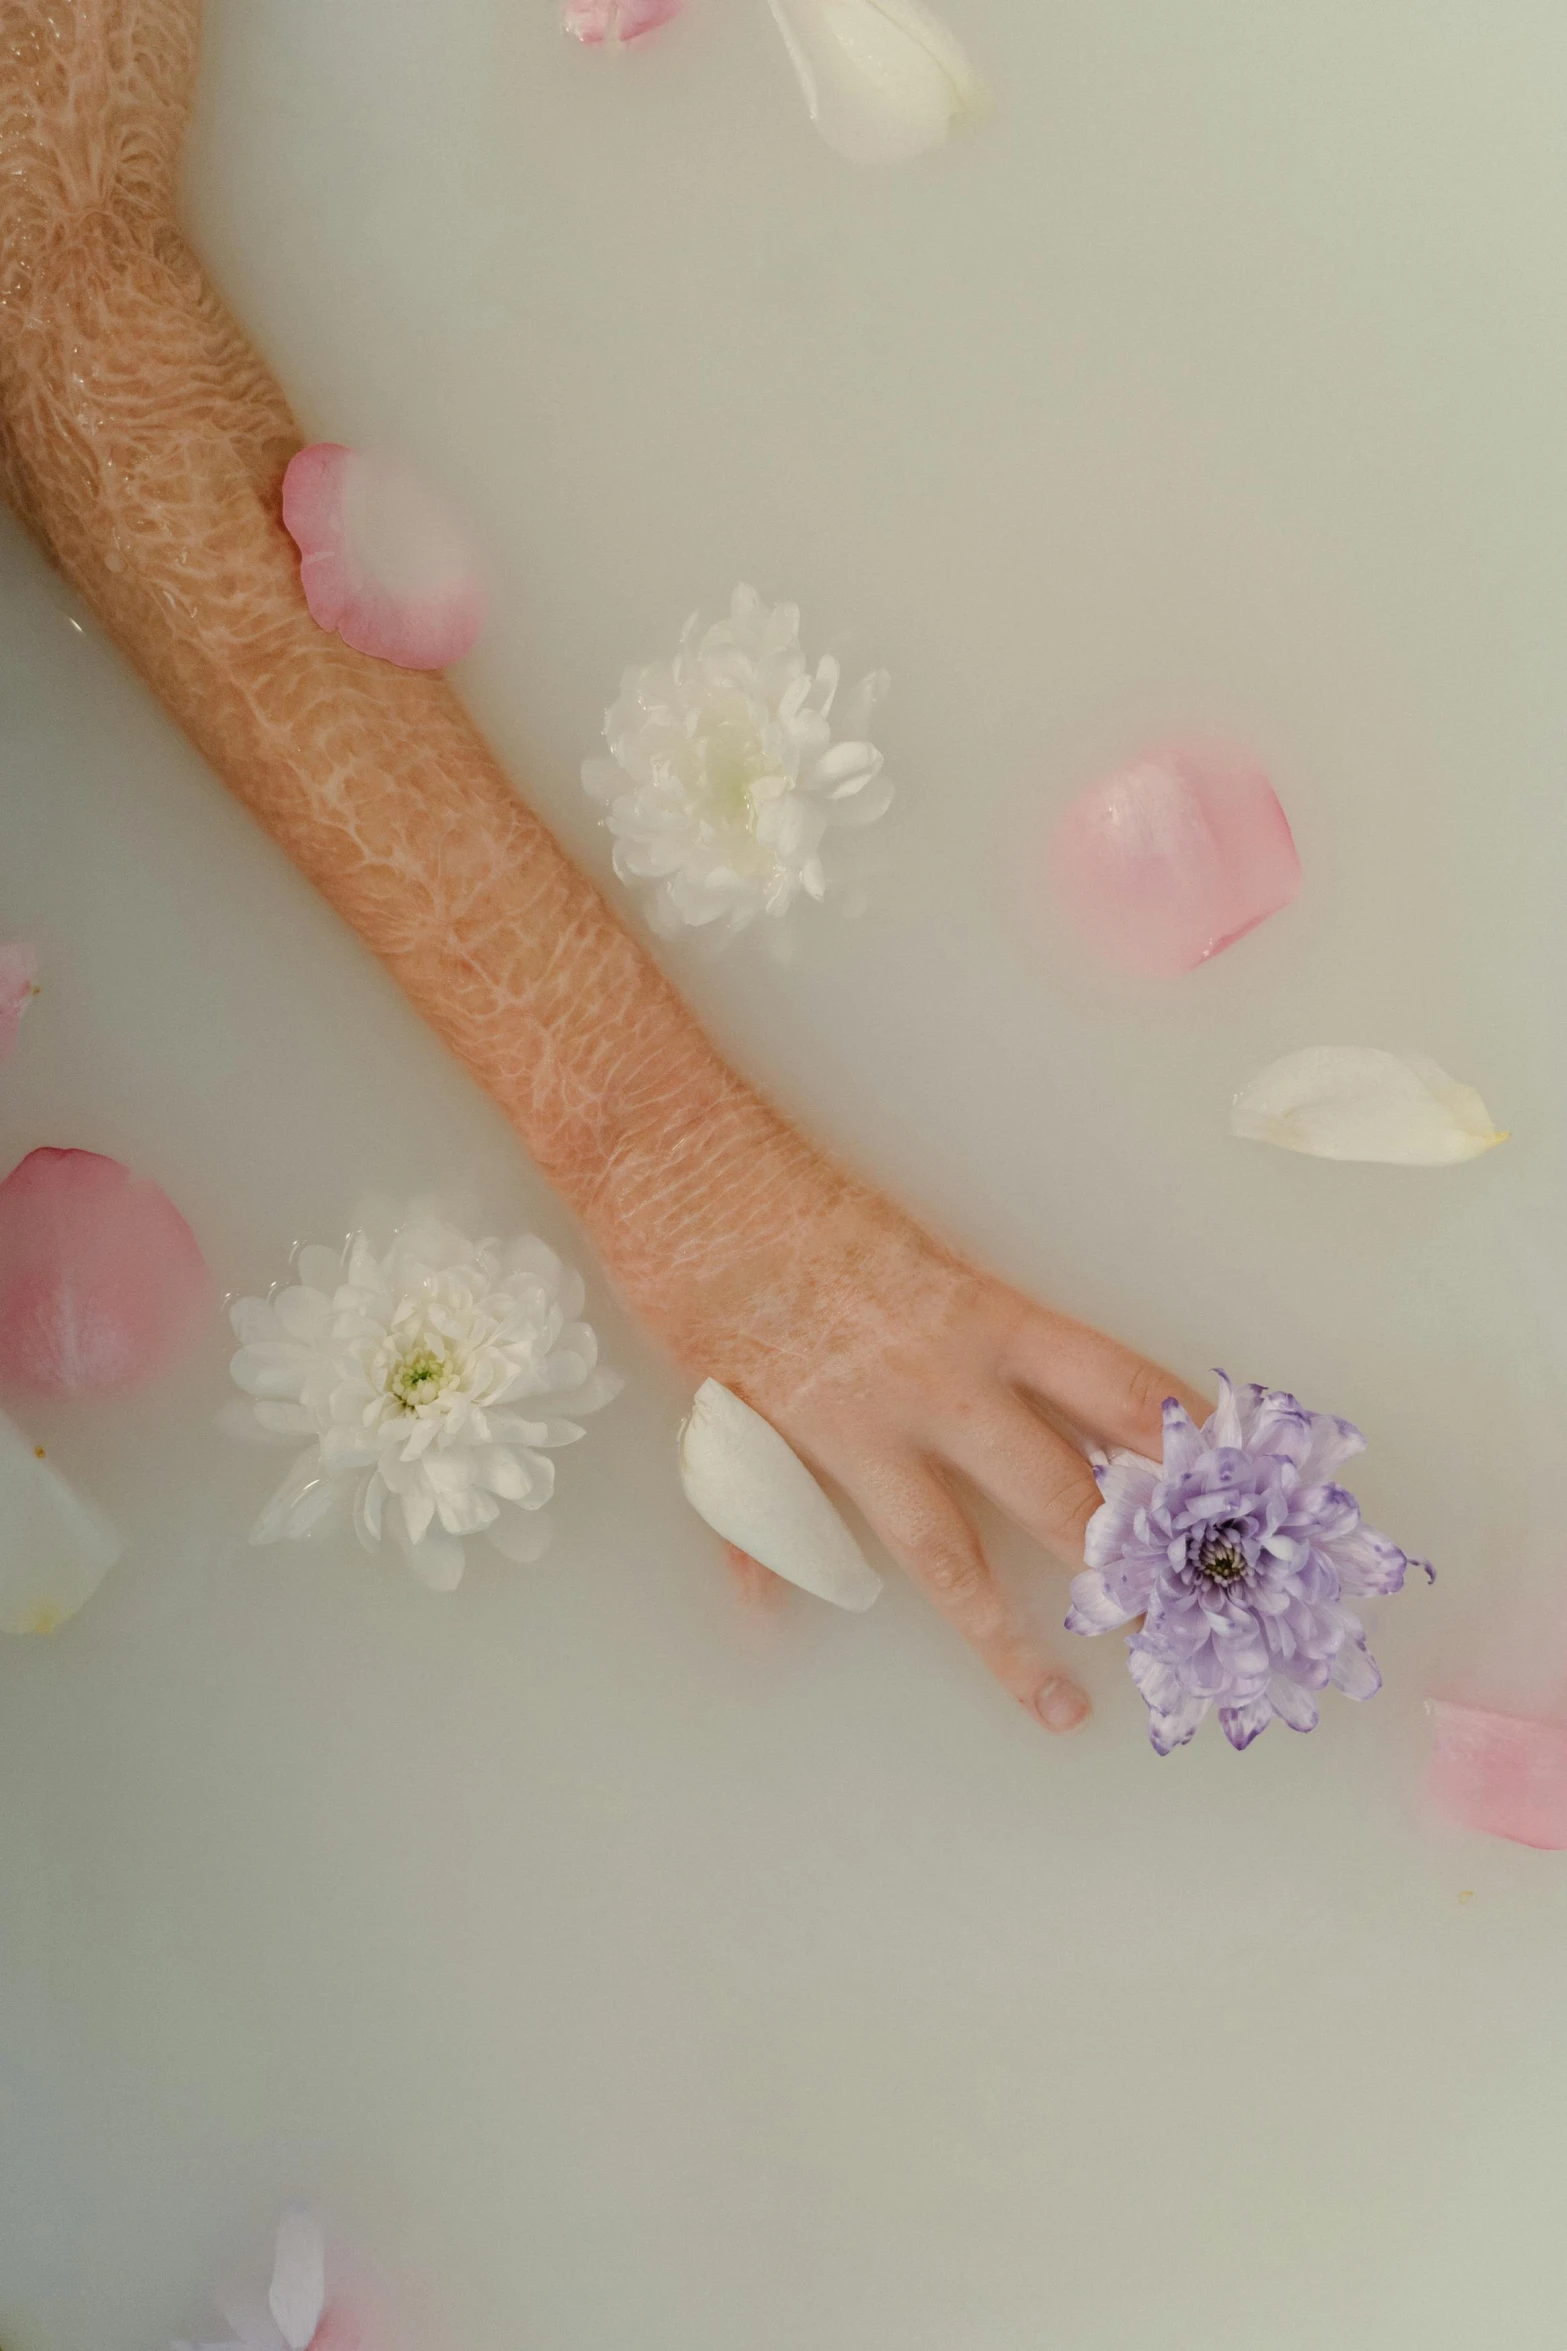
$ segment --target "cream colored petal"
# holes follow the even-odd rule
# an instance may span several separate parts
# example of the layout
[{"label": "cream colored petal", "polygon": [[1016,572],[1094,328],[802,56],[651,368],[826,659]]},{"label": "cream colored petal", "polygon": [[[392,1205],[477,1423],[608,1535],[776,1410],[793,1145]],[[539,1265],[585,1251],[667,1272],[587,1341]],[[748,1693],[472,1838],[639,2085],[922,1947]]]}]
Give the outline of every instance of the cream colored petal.
[{"label": "cream colored petal", "polygon": [[1269,1066],[1236,1097],[1230,1123],[1236,1136],[1334,1160],[1434,1166],[1452,1164],[1477,1156],[1508,1138],[1495,1125],[1479,1093],[1453,1080],[1434,1062],[1423,1056],[1402,1057],[1375,1047],[1313,1047],[1286,1056]]},{"label": "cream colored petal", "polygon": [[785,1580],[836,1605],[857,1612],[870,1608],[880,1592],[882,1578],[870,1567],[847,1525],[809,1471],[769,1423],[719,1383],[708,1379],[698,1391],[679,1440],[681,1484],[694,1509],[715,1531]]},{"label": "cream colored petal", "polygon": [[827,143],[850,161],[872,164],[904,160],[942,144],[956,120],[981,109],[984,88],[959,40],[924,0],[770,0],[813,120]]},{"label": "cream colored petal", "polygon": [[274,2268],[268,2300],[272,2318],[290,2351],[308,2351],[325,2308],[325,2257],[323,2236],[319,2223],[306,2213],[296,2211],[286,2214],[278,2230]]},{"label": "cream colored petal", "polygon": [[0,1414],[0,1631],[18,1634],[51,1631],[79,1610],[120,1555],[122,1539],[94,1507],[79,1497],[15,1425]]}]

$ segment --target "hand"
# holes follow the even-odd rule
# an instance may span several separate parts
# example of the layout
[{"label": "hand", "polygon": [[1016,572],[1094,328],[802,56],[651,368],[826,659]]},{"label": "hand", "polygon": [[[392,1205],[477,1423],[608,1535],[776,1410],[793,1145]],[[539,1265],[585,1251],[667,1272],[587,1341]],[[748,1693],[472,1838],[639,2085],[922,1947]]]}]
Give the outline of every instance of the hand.
[{"label": "hand", "polygon": [[[988,1496],[1022,1529],[1069,1567],[1081,1566],[1083,1530],[1099,1499],[1080,1439],[1160,1454],[1162,1400],[1174,1394],[1201,1418],[1208,1409],[1188,1386],[1116,1342],[1030,1301],[942,1247],[892,1204],[844,1175],[750,1096],[703,1124],[682,1152],[663,1149],[659,1166],[622,1167],[603,1245],[639,1312],[668,1336],[694,1377],[714,1376],[764,1415],[810,1465],[845,1489],[883,1544],[1007,1690],[1050,1731],[1074,1730],[1090,1711],[1086,1694],[1034,1637],[988,1564],[964,1501],[970,1490]],[[616,1249],[613,1233],[634,1216],[644,1247]]]}]

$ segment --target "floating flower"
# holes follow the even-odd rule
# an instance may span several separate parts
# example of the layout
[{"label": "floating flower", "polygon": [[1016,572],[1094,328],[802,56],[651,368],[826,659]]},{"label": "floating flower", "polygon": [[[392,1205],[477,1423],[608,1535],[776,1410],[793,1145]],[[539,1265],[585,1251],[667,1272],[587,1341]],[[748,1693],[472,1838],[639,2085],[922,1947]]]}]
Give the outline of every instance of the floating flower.
[{"label": "floating flower", "polygon": [[1539,1849],[1557,1851],[1567,1849],[1567,1721],[1512,1716],[1453,1700],[1431,1701],[1436,1734],[1426,1787],[1437,1813],[1455,1825]]},{"label": "floating flower", "polygon": [[297,1284],[235,1303],[231,1321],[242,1344],[231,1365],[234,1379],[254,1400],[255,1423],[281,1441],[308,1439],[251,1532],[257,1545],[306,1535],[351,1496],[354,1526],[368,1550],[388,1532],[422,1581],[436,1589],[453,1589],[464,1573],[464,1538],[482,1534],[511,1561],[541,1557],[549,1535],[541,1513],[551,1496],[556,1473],[548,1452],[585,1434],[578,1420],[619,1392],[620,1376],[597,1368],[596,1337],[580,1316],[585,1295],[580,1277],[538,1238],[474,1243],[428,1214],[403,1225],[382,1254],[362,1230],[339,1252],[313,1246],[299,1252]]},{"label": "floating flower", "polygon": [[874,164],[905,160],[943,144],[957,122],[982,110],[985,89],[960,42],[924,0],[770,0],[811,117],[828,145],[852,162]]},{"label": "floating flower", "polygon": [[1509,1138],[1497,1130],[1479,1093],[1451,1079],[1433,1060],[1366,1047],[1314,1047],[1285,1056],[1268,1067],[1237,1096],[1231,1114],[1231,1130],[1239,1137],[1333,1160],[1436,1166],[1472,1159]]},{"label": "floating flower", "polygon": [[1055,895],[1062,913],[1105,963],[1128,974],[1178,977],[1230,946],[1298,896],[1301,868],[1287,819],[1264,771],[1252,761],[1233,753],[1193,748],[1156,750],[1093,785],[1070,805],[1057,827],[1051,851]]},{"label": "floating flower", "polygon": [[585,45],[625,45],[664,25],[679,13],[684,0],[564,0],[563,28]]},{"label": "floating flower", "polygon": [[11,1634],[48,1633],[73,1615],[93,1593],[122,1550],[120,1537],[95,1507],[76,1494],[36,1445],[0,1414],[0,1630]]},{"label": "floating flower", "polygon": [[1223,1374],[1219,1407],[1200,1431],[1174,1398],[1164,1404],[1164,1465],[1121,1451],[1095,1464],[1103,1502],[1085,1531],[1086,1571],[1074,1579],[1068,1630],[1092,1636],[1144,1617],[1143,1628],[1128,1637],[1131,1673],[1147,1705],[1151,1743],[1162,1756],[1190,1740],[1215,1703],[1225,1735],[1237,1750],[1246,1747],[1276,1716],[1303,1733],[1318,1724],[1316,1693],[1331,1684],[1353,1700],[1371,1697],[1382,1683],[1348,1599],[1401,1590],[1410,1560],[1392,1542],[1362,1526],[1356,1501],[1330,1474],[1365,1447],[1360,1433],[1348,1422],[1308,1411],[1289,1394],[1252,1385],[1237,1391]]},{"label": "floating flower", "polygon": [[450,512],[399,459],[320,442],[297,453],[285,472],[282,495],[283,522],[301,551],[300,578],[312,619],[360,652],[414,670],[440,670],[466,656],[483,632],[484,598],[473,550]]},{"label": "floating flower", "polygon": [[[360,2351],[362,2338],[349,2313],[328,2302],[324,2236],[319,2224],[305,2212],[287,2213],[278,2228],[272,2278],[265,2301],[258,2295],[233,2294],[219,2297],[218,2305],[234,2336],[228,2344],[204,2346],[204,2351]],[[175,2345],[172,2351],[193,2351],[190,2345]]]},{"label": "floating flower", "polygon": [[189,1225],[155,1182],[136,1178],[121,1162],[82,1150],[40,1148],[27,1155],[0,1185],[0,1384],[57,1394],[80,1394],[140,1386],[166,1372],[189,1347],[211,1310],[213,1285]]},{"label": "floating flower", "polygon": [[0,946],[0,1064],[8,1059],[15,1045],[23,1015],[37,990],[37,952],[30,946],[14,943]]},{"label": "floating flower", "polygon": [[662,936],[676,936],[683,927],[714,926],[721,937],[735,936],[759,917],[783,918],[801,896],[821,901],[834,885],[827,864],[827,836],[836,828],[867,826],[883,814],[893,798],[879,752],[862,736],[888,682],[885,671],[866,677],[838,713],[838,739],[830,722],[839,686],[839,664],[827,655],[811,673],[802,655],[796,606],[766,607],[752,588],[735,589],[729,619],[705,630],[693,615],[672,663],[628,670],[603,727],[612,758],[584,763],[583,786],[608,809],[616,873],[628,886],[647,888],[649,920]]},{"label": "floating flower", "polygon": [[868,1564],[850,1529],[810,1472],[770,1424],[729,1390],[709,1378],[698,1391],[680,1437],[679,1458],[682,1487],[696,1512],[745,1558],[835,1605],[857,1612],[870,1608],[882,1588],[882,1579]]}]

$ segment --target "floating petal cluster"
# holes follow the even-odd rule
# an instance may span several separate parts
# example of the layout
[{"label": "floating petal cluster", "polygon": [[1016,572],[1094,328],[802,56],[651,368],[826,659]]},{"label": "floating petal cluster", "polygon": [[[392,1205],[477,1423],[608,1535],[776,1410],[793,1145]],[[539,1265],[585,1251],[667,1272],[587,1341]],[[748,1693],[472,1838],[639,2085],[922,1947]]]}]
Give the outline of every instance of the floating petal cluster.
[{"label": "floating petal cluster", "polygon": [[595,1334],[582,1319],[582,1279],[539,1239],[473,1242],[431,1215],[418,1215],[401,1227],[383,1251],[361,1230],[339,1251],[309,1246],[297,1256],[297,1283],[233,1306],[232,1325],[242,1343],[230,1366],[236,1383],[252,1397],[259,1431],[280,1441],[307,1440],[251,1532],[258,1545],[307,1535],[347,1502],[361,1543],[373,1550],[388,1536],[427,1586],[449,1591],[464,1574],[466,1538],[483,1535],[511,1561],[536,1560],[548,1544],[543,1512],[556,1482],[551,1451],[583,1436],[580,1418],[608,1402],[622,1384],[618,1375],[598,1367]]},{"label": "floating petal cluster", "polygon": [[813,121],[827,144],[853,163],[876,164],[904,161],[943,144],[956,123],[982,110],[985,90],[961,43],[925,0],[770,0]]},{"label": "floating petal cluster", "polygon": [[797,607],[766,607],[753,588],[734,591],[729,618],[704,630],[694,615],[671,662],[628,670],[603,728],[612,758],[584,763],[583,786],[607,808],[617,873],[628,886],[645,891],[651,926],[669,938],[692,926],[731,938],[760,918],[784,918],[801,898],[821,901],[834,889],[828,839],[836,829],[868,826],[886,811],[894,792],[865,729],[889,682],[885,672],[872,673],[839,705],[840,664],[828,655],[810,670],[801,649]]},{"label": "floating petal cluster", "polygon": [[1095,1465],[1103,1500],[1085,1532],[1086,1570],[1074,1580],[1068,1630],[1092,1636],[1144,1618],[1128,1641],[1131,1674],[1148,1708],[1150,1739],[1161,1756],[1189,1741],[1213,1706],[1232,1746],[1246,1748],[1276,1716],[1303,1733],[1317,1727],[1319,1693],[1330,1685],[1352,1699],[1369,1699],[1382,1683],[1350,1601],[1401,1590],[1411,1561],[1394,1543],[1362,1526],[1357,1503],[1331,1474],[1365,1445],[1349,1422],[1308,1411],[1287,1393],[1253,1385],[1237,1390],[1222,1374],[1220,1405],[1200,1430],[1174,1399],[1165,1402],[1163,1466],[1125,1451]]},{"label": "floating petal cluster", "polygon": [[[243,2293],[221,2295],[218,2304],[234,2336],[229,2343],[202,2347],[202,2351],[362,2351],[362,2336],[349,2315],[328,2299],[324,2235],[319,2224],[311,2215],[297,2211],[285,2215],[277,2234],[273,2272],[266,2297]],[[172,2351],[193,2351],[190,2345],[175,2345]]]},{"label": "floating petal cluster", "polygon": [[1451,1078],[1437,1063],[1424,1056],[1402,1056],[1374,1047],[1315,1047],[1289,1054],[1269,1066],[1237,1096],[1231,1114],[1231,1130],[1239,1137],[1330,1160],[1430,1166],[1454,1164],[1477,1157],[1508,1139],[1496,1126],[1478,1091]]}]

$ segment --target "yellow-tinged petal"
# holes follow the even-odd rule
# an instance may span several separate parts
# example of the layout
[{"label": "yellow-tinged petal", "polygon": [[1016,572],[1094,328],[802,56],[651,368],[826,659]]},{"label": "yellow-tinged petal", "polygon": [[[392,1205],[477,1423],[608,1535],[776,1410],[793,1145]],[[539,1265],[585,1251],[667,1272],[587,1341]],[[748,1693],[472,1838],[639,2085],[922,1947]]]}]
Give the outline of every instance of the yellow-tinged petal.
[{"label": "yellow-tinged petal", "polygon": [[1474,1158],[1509,1138],[1497,1128],[1479,1092],[1454,1080],[1428,1056],[1401,1056],[1376,1047],[1318,1047],[1290,1054],[1270,1065],[1237,1096],[1230,1117],[1234,1134],[1296,1152],[1336,1160],[1424,1166],[1448,1165]]},{"label": "yellow-tinged petal", "polygon": [[0,1414],[0,1631],[18,1634],[53,1631],[83,1606],[123,1548],[118,1534],[94,1507],[77,1494],[13,1423]]}]

